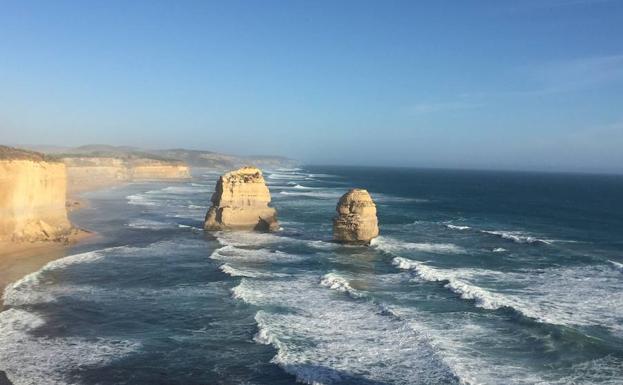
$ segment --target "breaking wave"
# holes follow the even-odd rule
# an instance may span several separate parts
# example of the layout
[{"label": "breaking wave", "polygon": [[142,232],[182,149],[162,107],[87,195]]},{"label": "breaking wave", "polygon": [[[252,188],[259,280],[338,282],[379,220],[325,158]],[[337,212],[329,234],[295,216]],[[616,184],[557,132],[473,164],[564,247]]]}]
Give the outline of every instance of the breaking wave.
[{"label": "breaking wave", "polygon": [[87,367],[101,367],[139,350],[141,346],[138,342],[120,339],[106,338],[89,339],[77,337],[50,337],[36,336],[31,333],[45,324],[45,320],[35,313],[13,308],[0,312],[0,362],[9,379],[16,385],[38,385],[42,384],[57,385],[75,384],[74,372],[76,368]]},{"label": "breaking wave", "polygon": [[448,243],[419,243],[405,242],[392,238],[383,236],[379,236],[371,241],[371,245],[383,251],[391,253],[395,253],[400,251],[409,250],[433,253],[449,253],[453,254],[466,253],[466,250],[456,245]]},{"label": "breaking wave", "polygon": [[530,235],[524,233],[519,231],[498,231],[480,230],[481,233],[483,233],[492,235],[521,244],[550,244],[553,242],[552,240],[540,239]]},{"label": "breaking wave", "polygon": [[469,226],[464,226],[448,224],[445,224],[446,227],[450,229],[457,230],[462,230],[460,231],[467,230],[471,229],[471,227]]},{"label": "breaking wave", "polygon": [[617,270],[621,272],[623,272],[623,263],[615,262],[617,261],[608,260],[609,263]]},{"label": "breaking wave", "polygon": [[298,192],[281,191],[280,194],[290,196],[299,196],[315,198],[324,199],[335,199],[340,197],[342,195],[338,192],[323,191],[302,191]]},{"label": "breaking wave", "polygon": [[304,179],[305,177],[306,176],[298,174],[292,173],[293,174],[277,173],[271,173],[268,177],[269,179],[282,180],[287,180]]},{"label": "breaking wave", "polygon": [[320,283],[321,285],[337,291],[347,293],[351,296],[357,298],[362,296],[362,294],[356,290],[351,287],[347,279],[343,277],[336,273],[328,273],[321,278]]},{"label": "breaking wave", "polygon": [[75,264],[94,262],[104,257],[100,252],[89,252],[65,257],[48,263],[38,271],[29,274],[17,281],[8,285],[4,290],[3,301],[5,305],[16,306],[37,303],[53,302],[56,297],[48,290],[44,287],[45,285],[41,280],[42,275],[47,272],[66,268],[68,266]]},{"label": "breaking wave", "polygon": [[[447,366],[427,338],[397,320],[379,314],[376,305],[333,297],[330,292],[319,287],[314,279],[309,277],[300,277],[294,280],[276,281],[260,281],[243,278],[241,283],[233,291],[233,297],[266,309],[277,307],[290,310],[286,312],[272,312],[268,310],[260,310],[255,317],[258,327],[255,342],[274,345],[278,352],[272,361],[289,373],[295,375],[300,382],[308,384],[332,384],[352,381],[375,382],[403,384],[459,383],[452,369]],[[305,301],[300,301],[300,293],[305,293]]]},{"label": "breaking wave", "polygon": [[[446,282],[444,286],[466,300],[474,300],[476,306],[488,309],[511,308],[529,318],[551,324],[570,326],[603,326],[619,337],[623,337],[623,326],[620,321],[623,317],[623,296],[615,296],[611,294],[623,290],[619,274],[603,265],[561,268],[551,268],[537,271],[507,272],[469,268],[443,269],[433,267],[421,262],[397,256],[392,263],[400,269],[411,270],[421,279],[434,282]],[[510,285],[513,289],[502,289]],[[487,288],[482,286],[486,283]]]}]

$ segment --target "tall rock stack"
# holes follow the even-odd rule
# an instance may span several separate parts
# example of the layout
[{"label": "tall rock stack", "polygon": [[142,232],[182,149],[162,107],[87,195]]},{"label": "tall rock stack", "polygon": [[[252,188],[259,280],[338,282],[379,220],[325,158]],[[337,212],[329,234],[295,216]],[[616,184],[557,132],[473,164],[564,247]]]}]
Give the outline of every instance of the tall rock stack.
[{"label": "tall rock stack", "polygon": [[268,205],[272,199],[260,169],[253,167],[244,167],[225,174],[220,177],[217,183],[215,192],[212,196],[212,204],[207,213],[204,225],[205,230],[244,230],[273,231],[279,228],[276,216],[276,210]]},{"label": "tall rock stack", "polygon": [[372,239],[378,236],[379,233],[376,206],[367,190],[361,189],[352,189],[341,197],[336,208],[337,214],[333,221],[333,234],[334,240],[344,243],[363,244],[369,244]]}]

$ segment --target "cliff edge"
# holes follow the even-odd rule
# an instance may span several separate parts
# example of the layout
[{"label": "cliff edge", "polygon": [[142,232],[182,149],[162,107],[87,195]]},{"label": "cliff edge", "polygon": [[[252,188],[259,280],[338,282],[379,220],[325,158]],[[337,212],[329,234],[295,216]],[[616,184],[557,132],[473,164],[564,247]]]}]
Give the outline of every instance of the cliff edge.
[{"label": "cliff edge", "polygon": [[215,192],[211,197],[212,204],[207,213],[204,225],[205,230],[244,230],[273,231],[279,228],[276,216],[276,210],[269,206],[271,196],[260,169],[253,167],[244,167],[222,175],[217,182]]},{"label": "cliff edge", "polygon": [[69,190],[73,192],[86,191],[128,182],[139,181],[164,180],[182,180],[191,178],[189,167],[184,162],[173,160],[148,158],[135,155],[118,156],[74,154],[70,155],[64,154],[59,157],[67,167],[69,182]]},{"label": "cliff edge", "polygon": [[379,232],[376,206],[367,190],[361,189],[352,189],[341,197],[336,207],[337,215],[333,221],[333,232],[334,240],[344,243],[363,244],[369,244],[372,239],[378,236]]},{"label": "cliff edge", "polygon": [[64,164],[37,153],[4,146],[0,146],[0,241],[19,242],[52,241],[66,240],[73,230],[67,216],[66,203],[67,175],[66,168]]}]

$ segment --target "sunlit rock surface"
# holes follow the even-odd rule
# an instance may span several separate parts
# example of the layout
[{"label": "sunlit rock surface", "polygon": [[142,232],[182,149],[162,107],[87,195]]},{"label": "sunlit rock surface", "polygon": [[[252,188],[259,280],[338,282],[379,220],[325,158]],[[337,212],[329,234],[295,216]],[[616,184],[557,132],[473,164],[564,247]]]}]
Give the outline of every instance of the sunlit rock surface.
[{"label": "sunlit rock surface", "polygon": [[276,216],[276,210],[269,206],[271,196],[260,169],[253,167],[244,167],[225,174],[218,179],[216,190],[212,197],[212,204],[206,216],[204,226],[205,230],[244,230],[273,231],[279,228]]},{"label": "sunlit rock surface", "polygon": [[369,193],[363,189],[352,189],[341,197],[336,208],[337,214],[333,221],[333,236],[336,241],[345,243],[364,244],[368,244],[373,238],[377,237],[379,233],[376,206]]}]

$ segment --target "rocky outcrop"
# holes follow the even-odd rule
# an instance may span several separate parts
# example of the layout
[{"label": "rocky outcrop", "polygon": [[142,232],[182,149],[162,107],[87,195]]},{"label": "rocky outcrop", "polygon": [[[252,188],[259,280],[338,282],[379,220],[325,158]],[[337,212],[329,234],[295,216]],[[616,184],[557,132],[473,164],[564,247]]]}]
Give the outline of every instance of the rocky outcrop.
[{"label": "rocky outcrop", "polygon": [[72,228],[67,216],[66,203],[67,175],[66,168],[63,163],[48,159],[41,154],[0,146],[0,241],[19,242],[28,242],[54,240],[63,240],[71,233]]},{"label": "rocky outcrop", "polygon": [[372,239],[378,236],[379,232],[378,225],[376,206],[367,190],[361,189],[352,189],[341,197],[336,208],[337,214],[333,221],[333,232],[334,240],[345,243],[364,244],[369,244]]},{"label": "rocky outcrop", "polygon": [[265,183],[261,170],[254,167],[244,167],[225,174],[220,177],[216,185],[216,190],[211,199],[212,204],[207,213],[204,225],[205,230],[244,230],[273,231],[278,229],[278,223],[276,217],[276,210],[269,206],[271,199],[269,190]]},{"label": "rocky outcrop", "polygon": [[86,191],[132,181],[167,180],[190,179],[190,171],[188,165],[178,161],[128,157],[124,158],[112,157],[73,156],[61,158],[68,168],[69,190],[73,192]]}]

